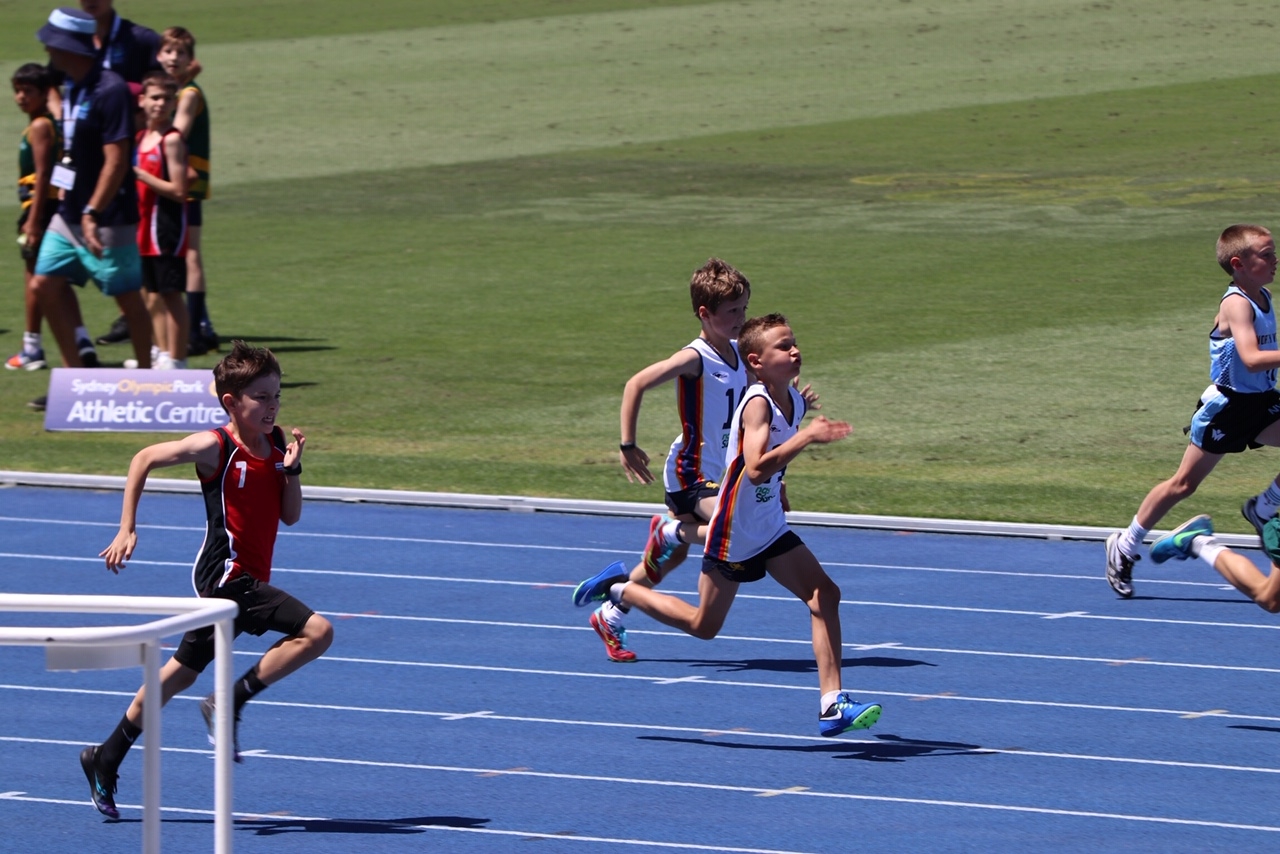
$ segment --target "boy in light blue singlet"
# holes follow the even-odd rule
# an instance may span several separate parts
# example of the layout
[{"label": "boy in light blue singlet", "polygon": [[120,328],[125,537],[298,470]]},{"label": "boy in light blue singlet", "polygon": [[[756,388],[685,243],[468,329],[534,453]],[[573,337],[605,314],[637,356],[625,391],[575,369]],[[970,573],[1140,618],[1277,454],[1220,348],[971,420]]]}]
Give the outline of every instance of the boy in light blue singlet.
[{"label": "boy in light blue singlet", "polygon": [[[1188,431],[1190,440],[1176,474],[1151,489],[1127,529],[1110,534],[1106,542],[1106,577],[1117,594],[1127,599],[1133,595],[1132,571],[1145,536],[1175,505],[1191,495],[1225,455],[1263,446],[1280,446],[1280,394],[1275,387],[1280,354],[1277,344],[1275,311],[1268,285],[1274,280],[1277,266],[1276,248],[1269,230],[1259,225],[1239,224],[1225,228],[1217,242],[1218,263],[1233,278],[1219,305],[1209,342],[1211,383],[1201,396]],[[1262,493],[1245,501],[1241,513],[1262,538],[1264,527],[1280,506],[1280,475]]]}]

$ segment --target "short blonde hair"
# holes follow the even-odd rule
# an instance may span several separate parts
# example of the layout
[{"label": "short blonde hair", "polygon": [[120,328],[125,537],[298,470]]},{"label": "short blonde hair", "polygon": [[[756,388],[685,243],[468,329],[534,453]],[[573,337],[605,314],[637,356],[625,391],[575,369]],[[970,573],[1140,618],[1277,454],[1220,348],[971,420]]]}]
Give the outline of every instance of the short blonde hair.
[{"label": "short blonde hair", "polygon": [[1231,259],[1242,255],[1250,251],[1252,241],[1259,237],[1271,237],[1271,232],[1263,226],[1251,224],[1234,224],[1225,229],[1220,236],[1217,243],[1217,260],[1221,267],[1230,275],[1234,272],[1231,265]]}]

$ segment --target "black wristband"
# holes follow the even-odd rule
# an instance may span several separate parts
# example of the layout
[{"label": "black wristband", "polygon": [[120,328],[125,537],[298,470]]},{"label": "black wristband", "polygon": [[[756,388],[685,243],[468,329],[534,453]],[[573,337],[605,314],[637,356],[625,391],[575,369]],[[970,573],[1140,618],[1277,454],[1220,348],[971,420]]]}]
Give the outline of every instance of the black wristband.
[{"label": "black wristband", "polygon": [[619,446],[620,451],[625,451],[637,448],[636,447],[636,443],[634,441],[630,442],[621,442]]},{"label": "black wristband", "polygon": [[302,472],[302,464],[299,461],[290,467],[282,467],[281,471],[286,475],[295,477],[300,475]]}]

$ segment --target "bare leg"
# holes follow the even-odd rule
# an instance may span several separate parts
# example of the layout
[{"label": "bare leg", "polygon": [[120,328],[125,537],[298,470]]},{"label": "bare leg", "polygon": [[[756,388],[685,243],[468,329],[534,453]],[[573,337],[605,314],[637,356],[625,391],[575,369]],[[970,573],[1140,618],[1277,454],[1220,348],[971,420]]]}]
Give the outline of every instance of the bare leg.
[{"label": "bare leg", "polygon": [[83,367],[75,336],[76,319],[79,315],[78,302],[67,278],[59,276],[36,275],[34,281],[40,307],[58,346],[64,364],[68,367]]},{"label": "bare leg", "polygon": [[[704,546],[708,527],[705,520],[709,519],[714,510],[717,499],[715,495],[700,499],[694,513],[675,516],[681,523],[679,529],[683,544],[675,548],[669,557],[659,565],[659,581],[685,561],[691,545]],[[634,566],[630,574],[630,580],[648,587],[653,587],[657,583],[648,578],[643,562]]]},{"label": "bare leg", "polygon": [[149,291],[143,290],[143,300],[151,320],[152,338],[154,346],[161,351],[170,352],[168,345],[168,332],[163,304],[159,294]]},{"label": "bare leg", "polygon": [[187,233],[187,243],[186,262],[187,270],[186,291],[200,293],[206,291],[205,277],[202,259],[201,239],[202,233],[202,226],[189,226]]},{"label": "bare leg", "polygon": [[187,307],[182,293],[174,291],[157,295],[158,300],[162,305],[161,313],[166,331],[165,345],[160,348],[167,352],[176,360],[181,360],[187,357],[189,326]]},{"label": "bare leg", "polygon": [[827,575],[814,555],[804,544],[768,561],[765,567],[770,575],[807,605],[810,610],[813,648],[820,681],[820,688],[823,694],[841,690],[842,637],[839,613],[840,589]]},{"label": "bare leg", "polygon": [[264,653],[257,665],[258,677],[264,685],[270,685],[284,678],[320,656],[329,648],[333,638],[333,628],[328,620],[317,614],[312,614],[300,633],[280,640]]},{"label": "bare leg", "polygon": [[29,270],[25,273],[24,282],[24,312],[25,332],[32,333],[40,333],[43,319],[40,306],[39,296],[35,286],[35,277],[33,271]]},{"label": "bare leg", "polygon": [[132,291],[116,295],[115,299],[126,318],[135,355],[139,368],[151,368],[150,356],[152,333],[152,321],[139,291]]},{"label": "bare leg", "polygon": [[1138,522],[1149,531],[1178,503],[1193,494],[1198,487],[1221,459],[1223,455],[1208,453],[1189,443],[1177,472],[1169,479],[1153,487],[1141,504],[1136,515]]},{"label": "bare leg", "polygon": [[738,582],[728,580],[718,572],[702,572],[699,579],[700,602],[696,607],[681,598],[658,592],[638,584],[628,584],[623,593],[623,604],[640,610],[656,620],[702,639],[713,639],[722,627],[739,586]]},{"label": "bare leg", "polygon": [[[187,667],[171,657],[161,668],[160,675],[162,705],[166,704],[177,694],[185,690],[194,684],[199,675],[198,672]],[[143,717],[143,704],[145,697],[145,688],[139,688],[126,713],[127,720],[141,729]]]},{"label": "bare leg", "polygon": [[1261,607],[1272,613],[1280,612],[1280,571],[1273,562],[1269,575],[1265,576],[1250,559],[1226,548],[1217,557],[1213,566],[1230,584],[1250,598]]}]

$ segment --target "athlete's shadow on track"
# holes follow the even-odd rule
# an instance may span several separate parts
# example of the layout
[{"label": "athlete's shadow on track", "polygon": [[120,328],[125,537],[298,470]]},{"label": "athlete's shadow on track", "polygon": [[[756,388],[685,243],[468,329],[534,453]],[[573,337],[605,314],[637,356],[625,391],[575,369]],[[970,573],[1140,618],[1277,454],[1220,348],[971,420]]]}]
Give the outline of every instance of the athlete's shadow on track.
[{"label": "athlete's shadow on track", "polygon": [[1213,598],[1146,595],[1144,596],[1136,595],[1125,601],[1158,601],[1239,605],[1255,605],[1250,600],[1242,598],[1232,591],[1224,591],[1223,596]]},{"label": "athlete's shadow on track", "polygon": [[[816,673],[816,665],[813,659],[749,659],[727,660],[699,659],[668,659],[646,658],[645,661],[688,665],[695,668],[711,668],[723,672],[737,672],[758,671],[784,673]],[[881,656],[846,657],[842,661],[842,667],[867,667],[890,668],[928,666],[938,666],[929,662],[915,659]]]},{"label": "athlete's shadow on track", "polygon": [[487,824],[491,819],[454,816],[426,816],[384,820],[372,819],[331,819],[311,820],[301,819],[241,820],[236,822],[237,829],[251,830],[256,836],[270,836],[296,832],[315,833],[373,834],[403,835],[424,833],[429,826],[467,828],[479,828]]},{"label": "athlete's shadow on track", "polygon": [[806,745],[791,745],[748,743],[711,738],[685,738],[666,736],[638,736],[643,740],[696,745],[735,750],[756,750],[816,755],[830,755],[835,759],[848,759],[878,762],[901,762],[911,759],[933,756],[995,755],[993,751],[974,745],[965,743],[909,739],[890,734],[876,734],[874,742],[845,742],[834,740],[829,743]]},{"label": "athlete's shadow on track", "polygon": [[[426,816],[384,820],[376,819],[236,819],[235,830],[250,832],[258,836],[271,836],[289,833],[332,833],[339,834],[404,835],[425,833],[428,827],[481,828],[492,819],[455,816]],[[197,824],[213,826],[212,819],[164,819],[163,824]],[[126,819],[117,823],[141,823],[141,820]]]}]

